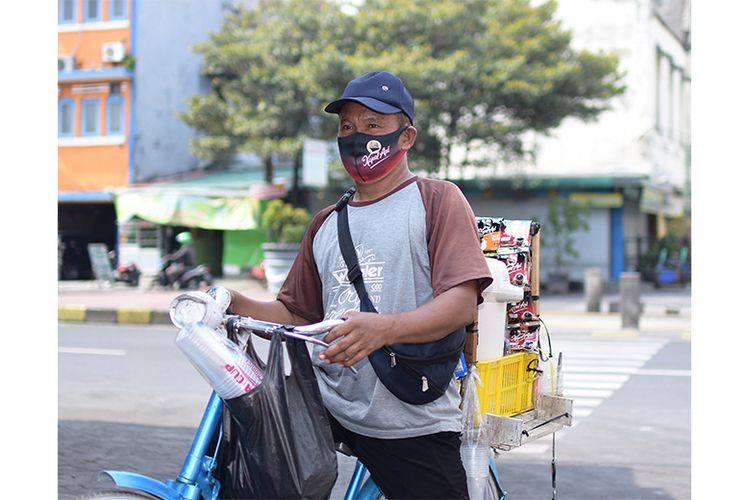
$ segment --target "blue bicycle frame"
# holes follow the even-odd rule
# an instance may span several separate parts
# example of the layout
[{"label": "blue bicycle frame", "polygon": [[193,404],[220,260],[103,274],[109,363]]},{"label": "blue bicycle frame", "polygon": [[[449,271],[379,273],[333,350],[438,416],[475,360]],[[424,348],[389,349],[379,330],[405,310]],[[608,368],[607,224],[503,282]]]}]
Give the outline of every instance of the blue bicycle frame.
[{"label": "blue bicycle frame", "polygon": [[219,497],[220,484],[211,474],[216,466],[216,454],[218,450],[218,445],[212,457],[206,455],[210,443],[217,428],[221,431],[220,422],[223,402],[217,393],[213,392],[211,396],[193,441],[192,445],[176,480],[168,480],[163,483],[146,476],[128,472],[107,470],[102,472],[110,477],[119,487],[146,492],[164,500],[213,500]]},{"label": "blue bicycle frame", "polygon": [[[189,451],[177,479],[161,482],[144,475],[123,471],[106,470],[101,472],[112,479],[118,487],[145,492],[164,500],[217,500],[220,489],[219,481],[211,474],[216,466],[216,458],[218,451],[218,444],[221,440],[221,418],[223,402],[217,393],[213,392],[209,400]],[[355,472],[346,494],[346,500],[375,500],[380,494],[380,490],[371,478],[365,479],[367,472],[364,466],[358,460]],[[219,429],[219,438],[213,455],[207,455],[209,446],[217,428]]]}]

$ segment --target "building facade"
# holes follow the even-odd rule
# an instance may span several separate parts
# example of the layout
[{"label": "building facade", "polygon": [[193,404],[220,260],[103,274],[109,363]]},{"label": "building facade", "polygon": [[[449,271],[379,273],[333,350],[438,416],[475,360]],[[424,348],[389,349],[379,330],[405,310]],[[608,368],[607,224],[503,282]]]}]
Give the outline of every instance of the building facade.
[{"label": "building facade", "polygon": [[[208,91],[208,82],[201,72],[202,58],[192,50],[194,45],[208,39],[210,33],[219,30],[226,14],[236,2],[221,0],[58,0],[58,236],[62,261],[60,277],[64,279],[88,279],[93,278],[86,245],[100,243],[147,267],[158,265],[159,254],[171,248],[167,240],[182,227],[165,230],[163,226],[147,220],[119,221],[117,215],[117,192],[202,170],[204,166],[190,151],[190,139],[197,134],[179,118],[190,96]],[[239,2],[252,7],[257,0]]]},{"label": "building facade", "polygon": [[[649,249],[666,234],[669,221],[690,216],[690,4],[688,0],[558,0],[557,18],[572,32],[572,46],[576,49],[613,51],[618,55],[626,91],[611,101],[611,108],[591,123],[570,117],[548,135],[528,134],[528,145],[537,153],[533,163],[522,165],[501,165],[490,172],[476,172],[473,179],[464,177],[460,182],[478,215],[495,215],[510,218],[538,218],[542,223],[542,241],[549,241],[550,227],[545,221],[550,200],[560,197],[589,205],[588,230],[577,230],[574,235],[579,256],[569,265],[574,281],[582,282],[585,268],[599,267],[609,282],[615,282],[623,271],[637,270]],[[552,269],[553,257],[550,246],[542,244],[542,276]]]},{"label": "building facade", "polygon": [[112,190],[128,185],[131,159],[130,149],[133,103],[133,0],[59,0],[58,27],[58,238],[62,247],[62,278],[83,279],[91,277],[86,245],[92,242],[102,242],[113,248],[117,238]]}]

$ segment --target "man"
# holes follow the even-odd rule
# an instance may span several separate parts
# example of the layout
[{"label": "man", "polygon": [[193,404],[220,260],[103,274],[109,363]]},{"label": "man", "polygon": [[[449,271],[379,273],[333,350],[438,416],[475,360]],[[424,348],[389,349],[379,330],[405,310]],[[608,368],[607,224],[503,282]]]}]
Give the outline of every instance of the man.
[{"label": "man", "polygon": [[356,185],[356,192],[347,207],[350,230],[368,295],[379,313],[360,312],[358,296],[348,278],[338,241],[337,212],[330,206],[315,215],[302,243],[301,250],[275,302],[260,302],[233,292],[232,309],[236,313],[274,322],[304,324],[339,317],[347,320],[329,332],[324,340],[332,344],[328,349],[315,348],[313,362],[325,405],[329,411],[334,439],[345,442],[361,460],[388,498],[468,498],[465,473],[460,458],[460,397],[454,380],[443,395],[428,404],[408,404],[393,395],[378,378],[367,357],[374,351],[396,343],[432,343],[471,322],[482,291],[491,283],[491,276],[480,249],[474,215],[459,189],[450,182],[420,179],[408,170],[407,155],[418,135],[414,123],[414,101],[400,79],[387,72],[368,73],[349,82],[341,98],[329,104],[324,110],[339,115],[338,143],[342,162]]},{"label": "man", "polygon": [[169,283],[174,284],[186,272],[195,267],[196,259],[196,254],[192,242],[192,236],[190,232],[184,231],[176,235],[176,241],[180,244],[180,248],[175,252],[165,257],[171,261],[169,266],[165,269]]}]

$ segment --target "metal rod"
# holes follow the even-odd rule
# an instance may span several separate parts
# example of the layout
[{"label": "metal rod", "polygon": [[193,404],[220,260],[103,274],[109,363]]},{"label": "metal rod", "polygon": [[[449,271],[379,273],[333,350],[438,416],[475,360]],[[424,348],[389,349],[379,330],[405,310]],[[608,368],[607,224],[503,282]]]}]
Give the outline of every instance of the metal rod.
[{"label": "metal rod", "polygon": [[197,478],[202,469],[203,460],[218,423],[221,416],[222,400],[216,392],[212,392],[206,408],[190,449],[177,480],[184,483],[195,484]]},{"label": "metal rod", "polygon": [[527,430],[522,430],[522,435],[529,436],[528,432],[536,429],[547,424],[564,417],[570,417],[569,413],[565,413],[560,415],[552,418],[537,425]]},{"label": "metal rod", "polygon": [[365,476],[367,471],[363,464],[358,460],[348,488],[343,500],[355,500],[360,488],[364,481]]}]

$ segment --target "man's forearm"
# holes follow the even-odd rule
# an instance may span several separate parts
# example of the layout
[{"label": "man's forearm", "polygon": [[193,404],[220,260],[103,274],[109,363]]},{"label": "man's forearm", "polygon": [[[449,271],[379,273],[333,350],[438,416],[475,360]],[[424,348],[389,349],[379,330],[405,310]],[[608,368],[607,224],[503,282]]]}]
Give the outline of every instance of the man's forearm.
[{"label": "man's forearm", "polygon": [[261,301],[245,296],[234,290],[230,290],[232,298],[230,308],[233,313],[243,316],[248,316],[258,320],[284,324],[294,324],[296,325],[310,323],[303,318],[290,312],[283,303],[277,300],[269,301]]},{"label": "man's forearm", "polygon": [[415,310],[390,316],[393,321],[392,331],[388,343],[423,343],[441,339],[461,326],[471,323],[475,315],[477,297],[476,286],[476,281],[470,281],[457,286],[436,297],[432,300]]},{"label": "man's forearm", "polygon": [[476,281],[472,280],[452,288],[413,311],[396,314],[379,314],[354,311],[346,314],[347,320],[342,324],[332,329],[323,340],[333,344],[319,356],[327,362],[341,364],[341,366],[352,366],[375,350],[385,345],[396,343],[425,343],[441,339],[458,328],[473,321],[476,306],[477,294]]}]

